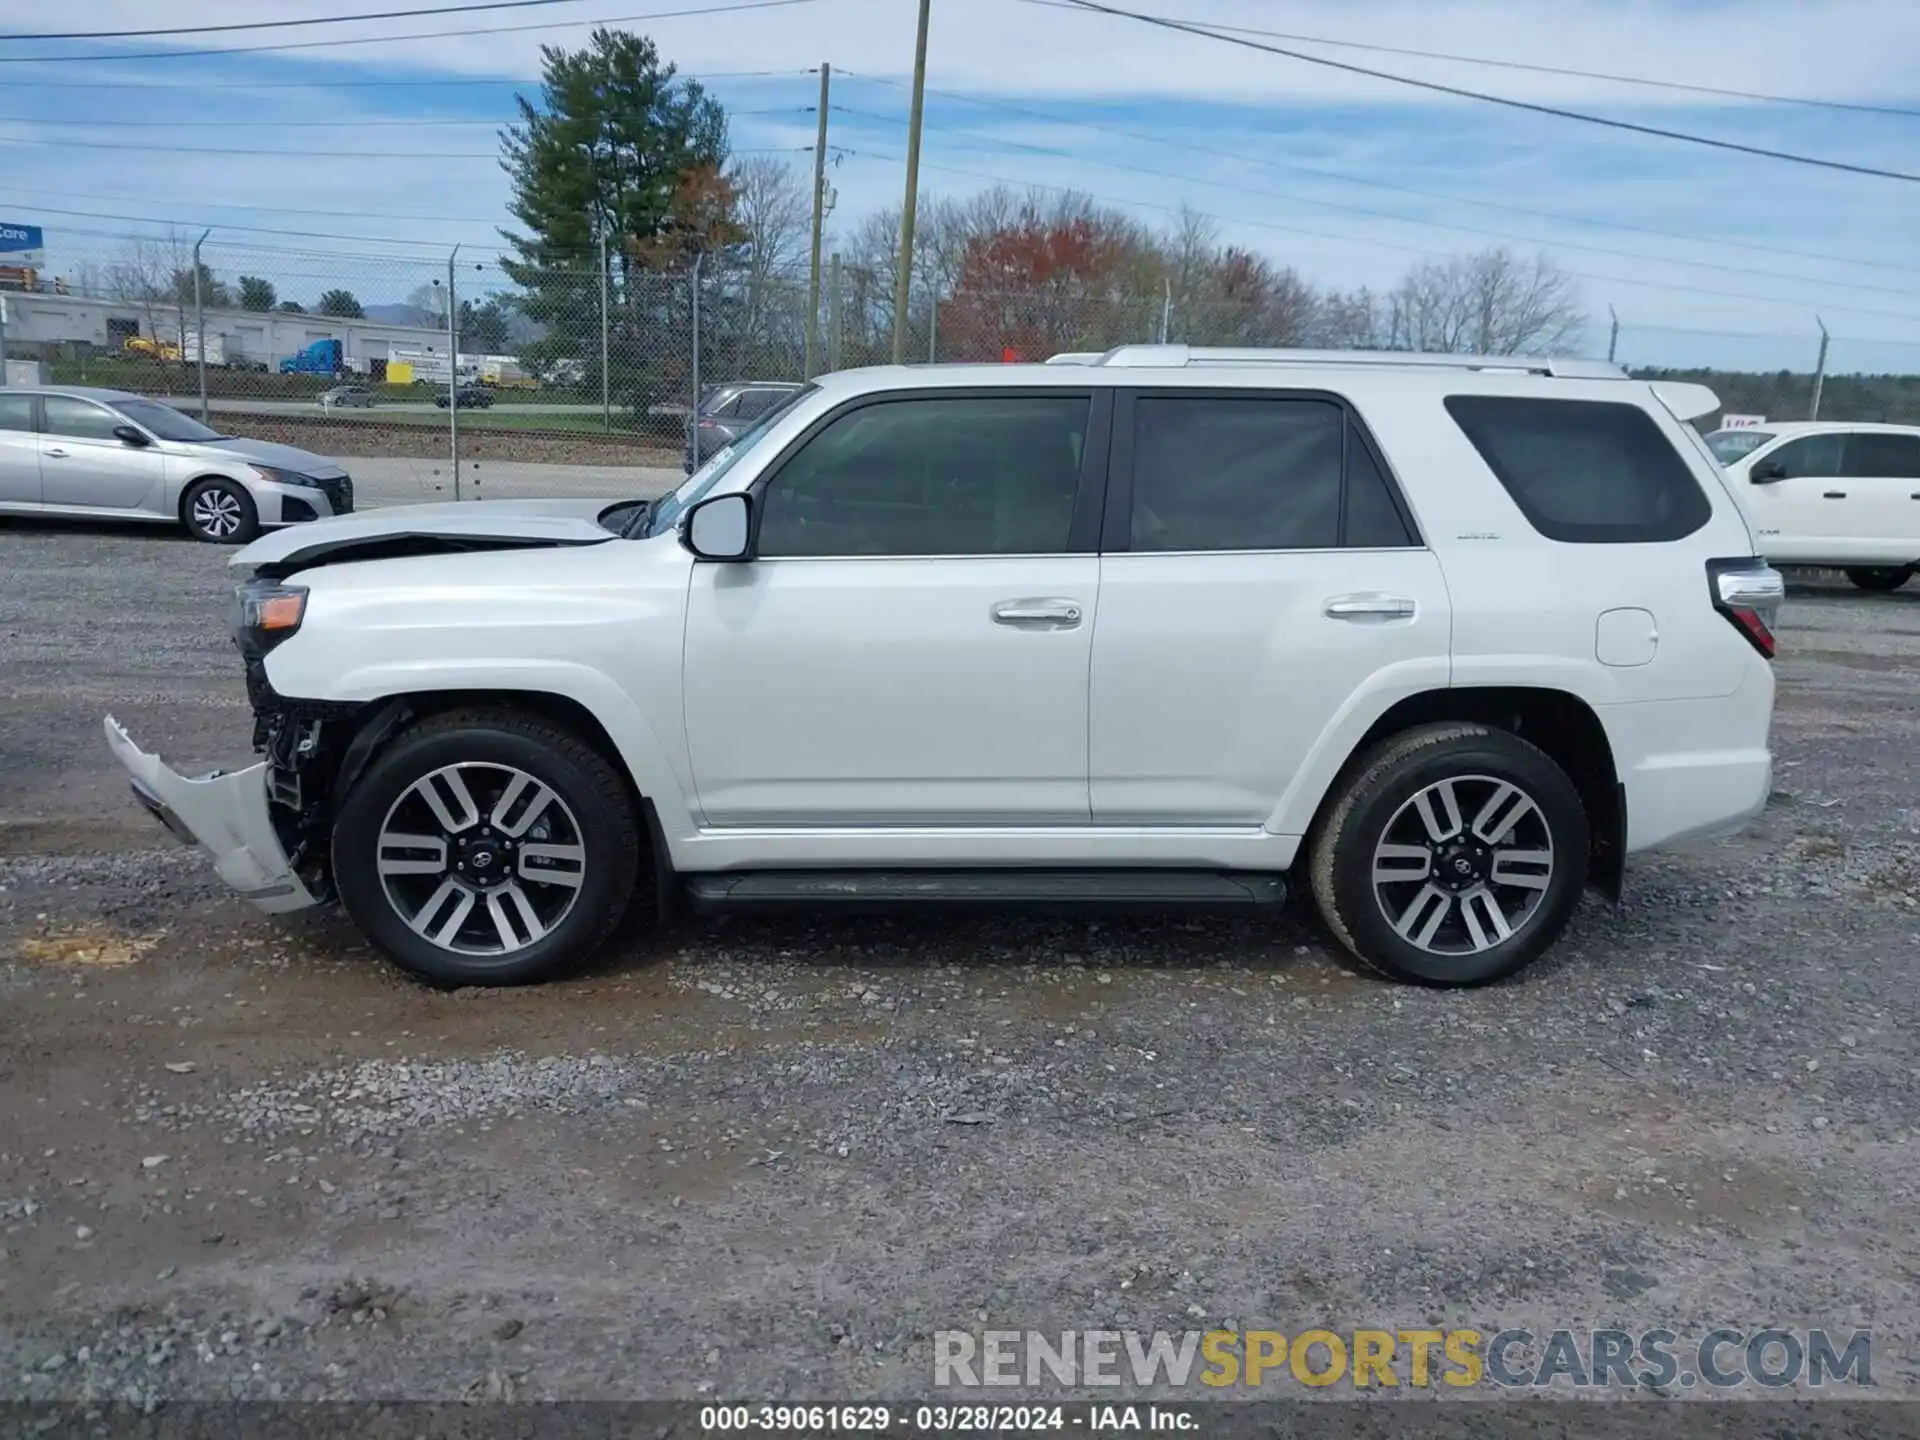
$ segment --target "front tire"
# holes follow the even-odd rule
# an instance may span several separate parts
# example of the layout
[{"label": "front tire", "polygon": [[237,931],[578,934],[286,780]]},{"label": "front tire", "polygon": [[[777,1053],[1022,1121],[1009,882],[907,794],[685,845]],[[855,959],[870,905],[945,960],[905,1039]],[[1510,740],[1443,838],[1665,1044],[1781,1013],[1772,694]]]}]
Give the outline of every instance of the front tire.
[{"label": "front tire", "polygon": [[587,959],[612,934],[632,897],[641,848],[638,824],[623,781],[610,763],[574,733],[549,721],[514,711],[447,713],[406,731],[385,750],[345,798],[336,820],[331,847],[335,884],[345,908],[372,942],[404,969],[432,982],[454,985],[516,985],[546,980]]},{"label": "front tire", "polygon": [[1869,592],[1889,592],[1901,588],[1915,574],[1915,566],[1898,567],[1860,567],[1848,568],[1845,573],[1850,582],[1856,587]]},{"label": "front tire", "polygon": [[1588,860],[1589,822],[1573,782],[1544,752],[1511,734],[1472,723],[1421,726],[1388,739],[1360,762],[1311,842],[1311,885],[1327,926],[1362,965],[1395,981],[1447,988],[1483,985],[1513,974],[1541,955],[1563,932],[1581,895]]},{"label": "front tire", "polygon": [[260,533],[257,508],[251,495],[243,485],[230,479],[210,478],[195,482],[182,496],[181,517],[189,533],[202,542],[225,545],[240,545],[250,542]]}]

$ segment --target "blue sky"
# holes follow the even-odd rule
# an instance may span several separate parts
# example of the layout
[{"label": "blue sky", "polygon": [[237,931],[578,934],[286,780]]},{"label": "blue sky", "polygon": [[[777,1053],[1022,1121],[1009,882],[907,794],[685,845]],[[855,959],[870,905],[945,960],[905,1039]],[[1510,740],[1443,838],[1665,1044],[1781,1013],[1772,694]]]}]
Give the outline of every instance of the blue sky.
[{"label": "blue sky", "polygon": [[[1614,308],[1623,361],[1809,368],[1822,318],[1834,336],[1832,368],[1920,371],[1920,185],[1824,171],[1459,101],[1118,20],[1009,0],[935,0],[922,188],[960,195],[998,181],[1086,189],[1155,224],[1183,204],[1216,217],[1222,237],[1261,251],[1320,285],[1388,287],[1409,264],[1495,244],[1548,252],[1577,276],[1600,351]],[[369,303],[399,299],[443,268],[454,241],[484,262],[506,217],[495,130],[537,72],[540,44],[579,45],[590,22],[687,7],[698,0],[572,0],[538,9],[162,41],[0,43],[0,218],[44,226],[55,272],[110,262],[130,234],[215,227],[207,249],[221,273],[268,273],[293,295],[345,282]],[[1389,0],[1364,6],[1322,0],[1140,0],[1133,6],[1201,21],[1920,111],[1920,29],[1887,4],[1655,0]],[[736,151],[774,150],[807,167],[819,60],[835,65],[836,228],[899,198],[914,8],[910,0],[819,0],[774,10],[628,21],[729,105]],[[1599,81],[1300,43],[1297,48],[1390,71],[1766,147],[1912,171],[1920,118],[1709,98]],[[204,24],[406,6],[362,0],[88,0],[0,0],[0,33]],[[362,39],[373,43],[199,57],[119,58],[159,51]]]}]

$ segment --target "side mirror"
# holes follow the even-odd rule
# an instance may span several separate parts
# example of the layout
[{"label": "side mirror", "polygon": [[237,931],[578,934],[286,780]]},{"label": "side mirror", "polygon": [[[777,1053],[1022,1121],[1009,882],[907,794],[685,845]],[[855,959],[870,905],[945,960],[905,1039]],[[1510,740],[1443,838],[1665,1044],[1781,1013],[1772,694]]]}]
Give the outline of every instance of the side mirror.
[{"label": "side mirror", "polygon": [[699,560],[723,562],[743,561],[750,558],[752,501],[745,493],[730,493],[711,497],[691,507],[681,521],[679,535],[682,545]]},{"label": "side mirror", "polygon": [[130,425],[121,425],[114,428],[113,436],[125,444],[137,448],[144,448],[150,443],[148,437],[140,430]]},{"label": "side mirror", "polygon": [[1777,458],[1757,462],[1749,472],[1749,482],[1757,484],[1777,483],[1788,478],[1783,464]]}]

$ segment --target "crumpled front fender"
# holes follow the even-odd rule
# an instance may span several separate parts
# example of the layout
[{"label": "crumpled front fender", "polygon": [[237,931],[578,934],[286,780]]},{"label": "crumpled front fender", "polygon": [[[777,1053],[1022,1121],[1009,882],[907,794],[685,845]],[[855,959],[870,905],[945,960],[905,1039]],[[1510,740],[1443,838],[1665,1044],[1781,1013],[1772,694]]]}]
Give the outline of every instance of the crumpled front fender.
[{"label": "crumpled front fender", "polygon": [[268,812],[266,766],[264,762],[230,774],[217,772],[198,778],[183,777],[157,756],[141,750],[113,717],[107,716],[104,727],[110,748],[131,776],[135,799],[178,838],[198,846],[212,857],[216,873],[245,899],[265,913],[286,913],[320,904],[293,869]]}]

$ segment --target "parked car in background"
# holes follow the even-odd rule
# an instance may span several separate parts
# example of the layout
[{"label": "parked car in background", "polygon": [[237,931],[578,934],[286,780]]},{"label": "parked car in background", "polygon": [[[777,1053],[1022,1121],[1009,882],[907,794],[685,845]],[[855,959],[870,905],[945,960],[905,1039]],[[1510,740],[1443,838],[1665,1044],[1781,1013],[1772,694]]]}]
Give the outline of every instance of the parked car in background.
[{"label": "parked car in background", "polygon": [[451,402],[447,392],[443,390],[435,397],[434,404],[440,408],[449,408],[450,404],[457,404],[457,408],[491,408],[494,403],[494,396],[488,388],[479,384],[462,384],[455,390]]},{"label": "parked car in background", "polygon": [[376,403],[376,397],[369,387],[358,385],[336,386],[320,394],[319,402],[323,408],[372,408]]},{"label": "parked car in background", "polygon": [[230,545],[252,541],[263,529],[345,514],[353,509],[352,479],[335,461],[287,445],[224,435],[171,407],[134,394],[86,387],[0,388],[0,514],[58,515],[73,518],[157,521],[182,525],[200,540]]},{"label": "parked car in background", "polygon": [[1841,568],[1858,588],[1883,592],[1903,586],[1920,569],[1920,427],[1847,422],[1798,422],[1716,431],[1706,437],[1709,447],[1725,466],[1737,498],[1751,517],[1761,552],[1775,563]]},{"label": "parked car in background", "polygon": [[716,453],[734,443],[767,416],[806,387],[798,382],[772,381],[740,381],[711,386],[703,391],[696,411],[687,423],[683,470],[689,474]]},{"label": "parked car in background", "polygon": [[1719,408],[1704,386],[1640,381],[1597,361],[1197,349],[1129,346],[1088,364],[873,368],[824,376],[659,502],[556,500],[398,507],[264,539],[237,555],[239,638],[262,761],[202,780],[176,773],[108,718],[108,740],[157,819],[206,846],[225,880],[270,914],[339,899],[367,936],[402,966],[446,984],[506,984],[542,979],[584,958],[618,926],[636,892],[705,909],[902,902],[1277,906],[1291,887],[1310,890],[1338,943],[1388,977],[1435,986],[1478,985],[1517,971],[1555,942],[1588,887],[1618,898],[1628,854],[1735,829],[1765,806],[1771,778],[1773,616],[1783,592],[1690,420]]}]

